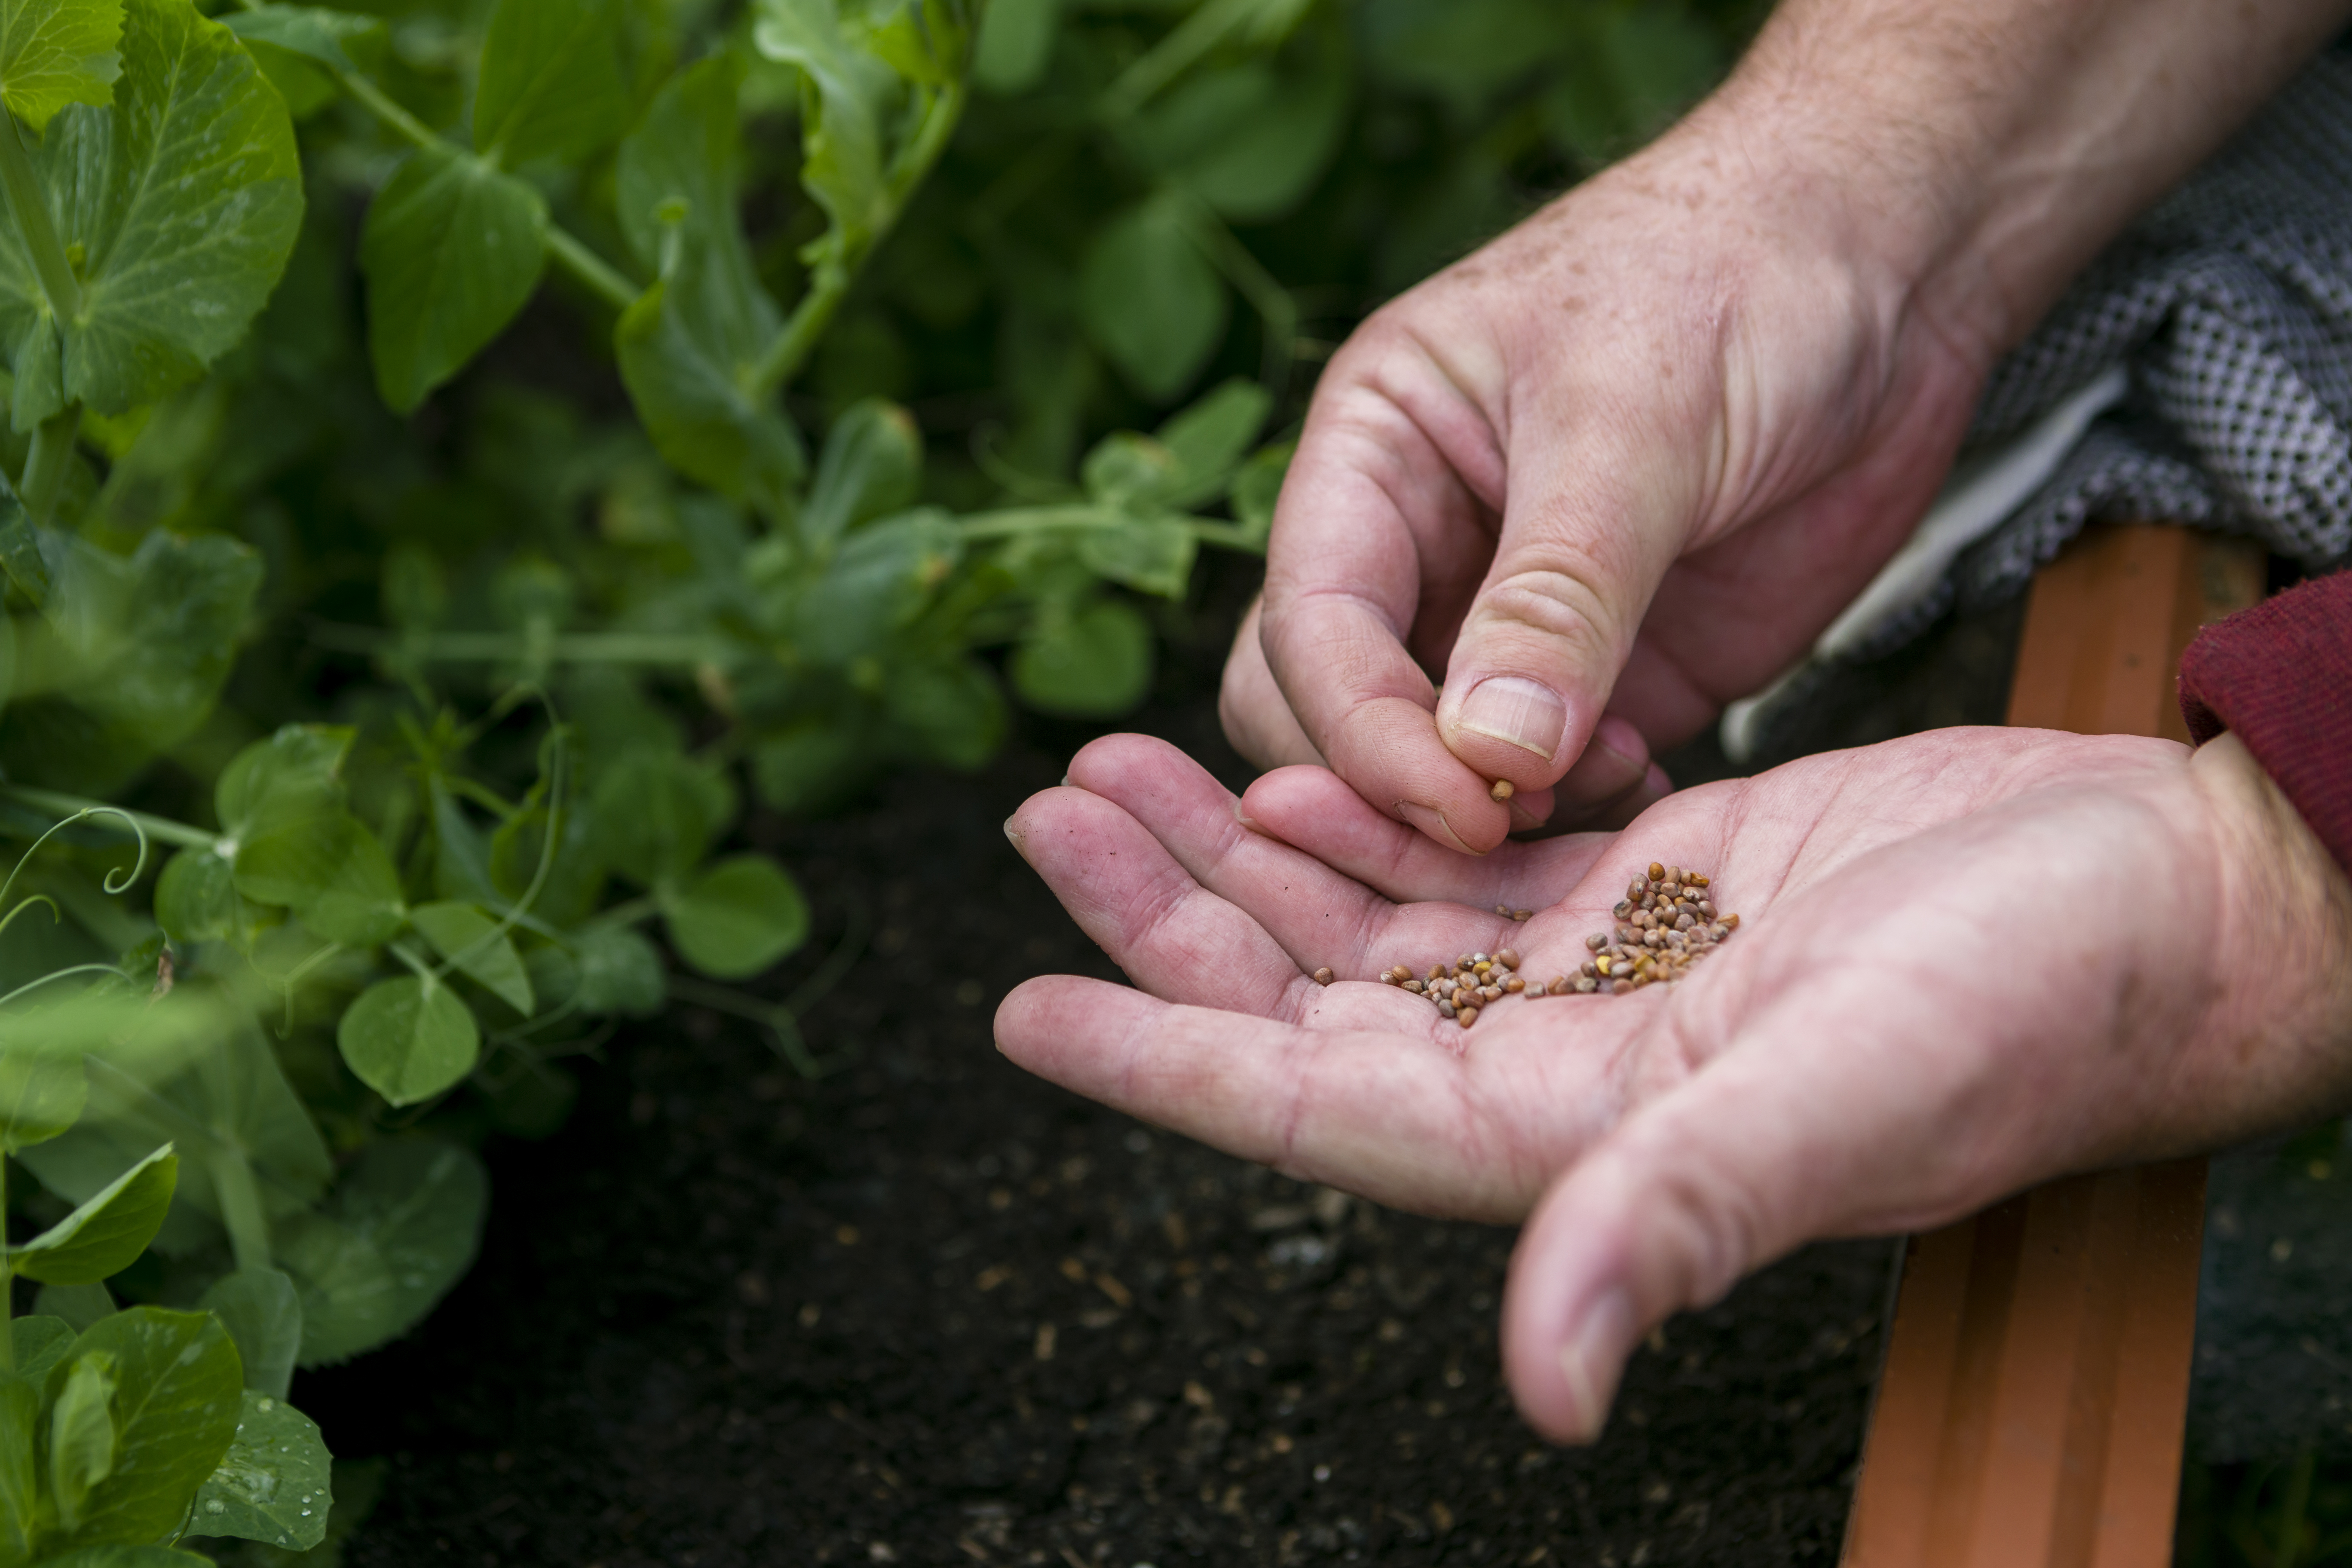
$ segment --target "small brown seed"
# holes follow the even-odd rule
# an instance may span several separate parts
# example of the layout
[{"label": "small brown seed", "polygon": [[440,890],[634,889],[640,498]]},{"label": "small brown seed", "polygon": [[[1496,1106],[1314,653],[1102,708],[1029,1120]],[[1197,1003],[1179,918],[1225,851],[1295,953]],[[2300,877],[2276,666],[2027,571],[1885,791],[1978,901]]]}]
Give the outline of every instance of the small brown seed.
[{"label": "small brown seed", "polygon": [[1497,779],[1491,784],[1490,796],[1497,802],[1506,802],[1513,798],[1516,792],[1515,787],[1508,779]]},{"label": "small brown seed", "polygon": [[1334,973],[1328,966],[1318,968],[1313,973],[1312,978],[1319,985],[1328,985],[1334,982]]},{"label": "small brown seed", "polygon": [[1598,990],[1600,984],[1595,978],[1588,977],[1579,977],[1575,984],[1575,990],[1580,994],[1591,994]]},{"label": "small brown seed", "polygon": [[1476,1021],[1479,1010],[1475,1006],[1461,1008],[1456,1016],[1456,1020],[1461,1028],[1467,1029]]},{"label": "small brown seed", "polygon": [[1628,884],[1627,900],[1637,903],[1649,890],[1643,881],[1637,879]]},{"label": "small brown seed", "polygon": [[1438,1005],[1438,1010],[1443,1017],[1451,1018],[1454,1016],[1457,1010],[1454,1004],[1451,1001],[1441,1001]]},{"label": "small brown seed", "polygon": [[1670,883],[1679,883],[1683,879],[1683,872],[1679,867],[1668,866],[1665,874],[1665,879]]},{"label": "small brown seed", "polygon": [[1520,965],[1521,961],[1520,956],[1515,950],[1504,949],[1494,955],[1495,962],[1508,970],[1517,970]]},{"label": "small brown seed", "polygon": [[1697,921],[1689,912],[1677,915],[1674,927],[1675,931],[1688,931],[1697,925]]},{"label": "small brown seed", "polygon": [[1423,983],[1416,978],[1403,982],[1402,988],[1412,993],[1419,994],[1423,992]]},{"label": "small brown seed", "polygon": [[1545,985],[1538,984],[1527,986],[1523,994],[1530,998],[1541,998],[1547,994],[1547,989]]},{"label": "small brown seed", "polygon": [[1736,931],[1739,924],[1740,917],[1735,913],[1723,915],[1719,922],[1726,931]]},{"label": "small brown seed", "polygon": [[1631,900],[1621,900],[1612,908],[1612,916],[1619,921],[1623,921],[1629,917],[1634,907]]},{"label": "small brown seed", "polygon": [[1585,938],[1585,944],[1589,951],[1598,952],[1608,944],[1608,937],[1603,933],[1593,933]]},{"label": "small brown seed", "polygon": [[1515,974],[1503,983],[1503,990],[1507,993],[1518,993],[1527,989],[1527,984],[1524,979]]},{"label": "small brown seed", "polygon": [[1580,973],[1586,976],[1594,976],[1599,973],[1596,961],[1589,960],[1580,965]]},{"label": "small brown seed", "polygon": [[1654,882],[1663,880],[1666,874],[1664,867],[1661,863],[1652,862],[1647,868],[1647,876]]}]

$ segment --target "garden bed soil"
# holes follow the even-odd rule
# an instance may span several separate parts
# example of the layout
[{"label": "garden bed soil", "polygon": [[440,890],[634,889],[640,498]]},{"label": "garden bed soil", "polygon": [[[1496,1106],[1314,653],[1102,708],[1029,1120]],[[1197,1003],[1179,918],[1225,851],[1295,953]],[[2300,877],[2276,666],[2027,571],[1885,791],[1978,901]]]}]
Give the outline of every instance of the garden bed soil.
[{"label": "garden bed soil", "polygon": [[[1835,1562],[1882,1342],[1893,1243],[1817,1245],[1759,1274],[1713,1309],[1676,1318],[1633,1359],[1609,1429],[1592,1450],[1550,1448],[1518,1421],[1500,1379],[1495,1327],[1512,1232],[1414,1217],[1299,1184],[1075,1097],[1015,1069],[992,1048],[993,1006],[1022,978],[1051,971],[1118,977],[1003,838],[1000,823],[1028,794],[1053,784],[1089,731],[1030,720],[1004,755],[977,777],[903,776],[857,812],[814,824],[753,820],[750,836],[792,865],[818,910],[818,937],[767,988],[785,995],[851,931],[870,930],[861,958],[805,1021],[810,1047],[850,1064],[814,1084],[784,1068],[757,1028],[687,1005],[612,1040],[558,1137],[489,1148],[495,1194],[481,1263],[412,1339],[296,1385],[338,1454],[385,1458],[383,1497],[345,1559],[354,1568],[437,1563],[701,1568],[773,1563],[1045,1564],[1076,1568],[1350,1562],[1740,1567]],[[2019,608],[1953,618],[1903,656],[1833,683],[1802,749],[1861,743],[1939,724],[2000,721]],[[1133,722],[1181,744],[1237,788],[1248,773],[1217,733],[1213,692],[1225,637],[1254,584],[1239,563],[1212,565],[1212,613],[1174,626],[1159,701]],[[1665,761],[1685,784],[1732,772],[1706,736]]]},{"label": "garden bed soil", "polygon": [[[1076,731],[1026,740],[978,778],[907,777],[858,814],[812,825],[754,824],[754,834],[796,868],[820,913],[819,938],[793,967],[804,975],[864,906],[871,945],[806,1026],[818,1052],[856,1050],[853,1066],[814,1084],[785,1069],[755,1028],[687,1006],[614,1039],[558,1137],[490,1149],[495,1196],[481,1263],[413,1339],[297,1385],[338,1454],[389,1458],[383,1498],[345,1559],[350,1564],[910,1564],[1361,1562],[1759,1565],[1834,1561],[1879,1349],[1890,1244],[1818,1246],[1763,1273],[1713,1310],[1675,1320],[1634,1362],[1608,1434],[1591,1452],[1550,1448],[1518,1422],[1499,1378],[1495,1326],[1511,1232],[1409,1216],[1289,1181],[1074,1097],[1012,1068],[992,1047],[992,1009],[1021,978],[1049,970],[1117,976],[1003,838],[999,823],[1029,793],[1055,781]],[[1199,700],[1146,720],[1237,774]]]}]

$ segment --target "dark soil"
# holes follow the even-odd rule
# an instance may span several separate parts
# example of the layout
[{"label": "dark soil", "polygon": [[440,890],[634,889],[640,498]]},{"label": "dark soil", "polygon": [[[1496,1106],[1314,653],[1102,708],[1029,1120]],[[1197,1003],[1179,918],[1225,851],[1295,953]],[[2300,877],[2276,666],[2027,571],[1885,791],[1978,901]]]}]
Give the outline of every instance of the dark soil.
[{"label": "dark soil", "polygon": [[[1027,793],[1054,782],[1078,732],[1036,734],[978,778],[908,777],[860,814],[810,826],[753,827],[799,874],[829,928],[796,964],[804,975],[862,907],[874,932],[866,955],[807,1024],[815,1050],[856,1052],[853,1066],[814,1085],[783,1068],[756,1030],[687,1007],[614,1041],[558,1138],[491,1149],[495,1199],[482,1263],[415,1338],[296,1387],[340,1455],[391,1457],[384,1498],[346,1560],[354,1564],[1046,1563],[1537,1563],[1729,1567],[1834,1561],[1878,1352],[1890,1244],[1816,1247],[1750,1280],[1716,1309],[1677,1320],[1635,1360],[1606,1437],[1591,1452],[1549,1448],[1518,1422],[1499,1379],[1495,1332],[1510,1232],[1411,1217],[1298,1184],[1076,1099],[1011,1068],[992,1047],[991,1010],[1019,979],[1047,970],[1116,975],[1002,838],[999,823]],[[1234,772],[1205,700],[1147,714],[1162,731]]]}]

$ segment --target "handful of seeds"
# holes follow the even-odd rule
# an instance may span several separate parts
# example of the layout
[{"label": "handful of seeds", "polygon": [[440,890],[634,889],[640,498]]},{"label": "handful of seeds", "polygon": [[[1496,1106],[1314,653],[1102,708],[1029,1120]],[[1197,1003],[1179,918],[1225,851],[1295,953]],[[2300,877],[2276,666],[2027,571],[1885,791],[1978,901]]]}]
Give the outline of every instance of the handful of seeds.
[{"label": "handful of seeds", "polygon": [[[1522,960],[1515,950],[1465,953],[1417,977],[1402,963],[1381,973],[1381,981],[1433,1000],[1441,1014],[1467,1029],[1485,1009],[1511,994],[1537,998],[1574,994],[1622,994],[1676,980],[1738,928],[1738,915],[1718,913],[1710,895],[1710,879],[1702,873],[1654,862],[1628,885],[1627,897],[1613,908],[1613,929],[1584,939],[1589,956],[1577,973],[1531,983],[1518,973]],[[1328,986],[1335,977],[1328,967],[1315,971],[1314,980]],[[1518,921],[1528,918],[1527,912],[1497,908],[1497,912]]]}]

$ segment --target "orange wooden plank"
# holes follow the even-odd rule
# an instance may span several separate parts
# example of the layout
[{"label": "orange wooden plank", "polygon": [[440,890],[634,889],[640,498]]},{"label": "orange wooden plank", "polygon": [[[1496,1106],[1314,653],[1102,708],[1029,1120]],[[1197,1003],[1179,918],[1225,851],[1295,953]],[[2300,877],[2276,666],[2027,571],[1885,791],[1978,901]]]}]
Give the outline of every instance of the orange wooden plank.
[{"label": "orange wooden plank", "polygon": [[[2190,1160],[2056,1181],[1910,1243],[1843,1555],[1848,1568],[2159,1568],[2168,1558],[2193,1339],[2205,1162]],[[2198,625],[2260,597],[2263,558],[2252,548],[2163,526],[2094,529],[2037,575],[2020,643],[2010,722],[2086,733],[2167,734],[2185,741],[2174,691],[2178,655]]]}]

